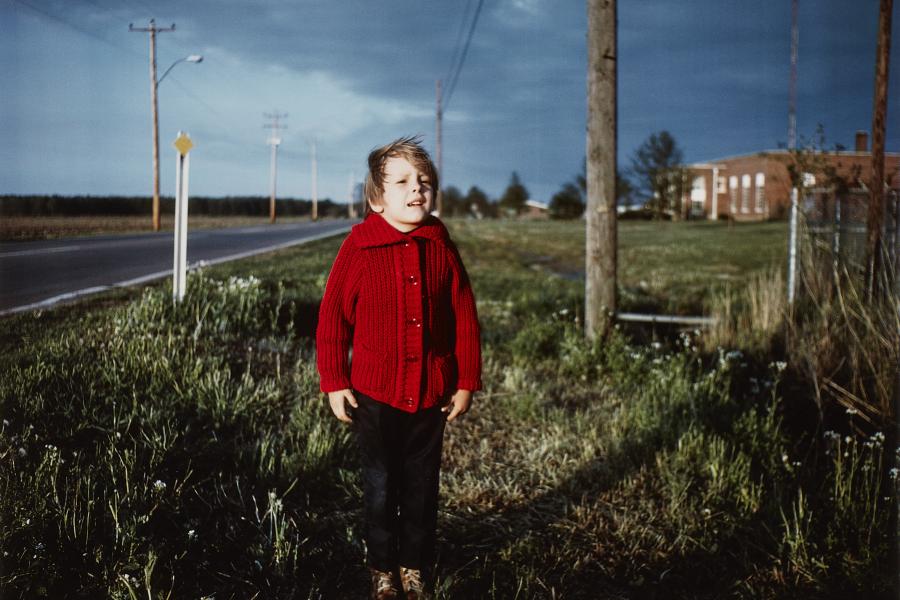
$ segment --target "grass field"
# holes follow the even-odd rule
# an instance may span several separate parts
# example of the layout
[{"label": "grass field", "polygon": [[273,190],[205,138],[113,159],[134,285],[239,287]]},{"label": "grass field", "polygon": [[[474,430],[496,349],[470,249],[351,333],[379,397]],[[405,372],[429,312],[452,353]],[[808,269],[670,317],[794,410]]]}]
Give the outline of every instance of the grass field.
[{"label": "grass field", "polygon": [[[448,429],[445,445],[436,582],[437,598],[892,598],[893,574],[888,566],[893,488],[883,469],[888,452],[881,432],[822,431],[818,422],[796,418],[813,400],[795,387],[786,398],[784,380],[793,370],[779,356],[737,346],[704,350],[703,332],[675,332],[644,344],[616,329],[599,344],[587,344],[580,334],[582,223],[451,222],[450,226],[473,280],[483,331],[485,387],[468,415]],[[339,239],[333,239],[192,273],[185,302],[175,307],[166,283],[1,321],[0,389],[0,587],[8,597],[215,598],[359,598],[366,585],[362,556],[359,478],[349,431],[332,417],[317,389],[312,339],[314,316]],[[623,308],[703,313],[725,287],[740,291],[784,262],[785,224],[722,226],[715,224],[622,223],[620,259]]]}]

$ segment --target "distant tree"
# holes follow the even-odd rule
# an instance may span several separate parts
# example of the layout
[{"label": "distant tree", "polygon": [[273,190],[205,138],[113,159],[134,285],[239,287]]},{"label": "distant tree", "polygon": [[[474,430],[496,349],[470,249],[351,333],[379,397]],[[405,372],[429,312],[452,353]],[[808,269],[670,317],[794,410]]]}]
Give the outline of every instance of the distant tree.
[{"label": "distant tree", "polygon": [[520,180],[518,174],[514,171],[511,176],[510,182],[499,202],[499,207],[505,216],[516,216],[524,210],[526,201],[530,198],[527,190]]},{"label": "distant tree", "polygon": [[576,183],[569,182],[564,184],[560,190],[552,197],[549,207],[550,217],[556,219],[573,219],[580,218],[584,212],[584,204],[581,191]]},{"label": "distant tree", "polygon": [[465,200],[460,190],[454,186],[448,186],[442,190],[443,211],[442,216],[455,217],[468,215],[469,211],[466,205]]},{"label": "distant tree", "polygon": [[629,206],[633,203],[635,191],[634,185],[631,182],[621,171],[617,171],[616,178],[616,189],[617,205],[622,205]]},{"label": "distant tree", "polygon": [[468,191],[465,198],[465,205],[469,213],[475,215],[480,218],[483,217],[492,217],[496,216],[495,206],[491,202],[486,194],[476,186],[472,186]]},{"label": "distant tree", "polygon": [[667,211],[673,211],[676,216],[680,213],[681,198],[687,184],[687,175],[682,166],[683,155],[675,140],[668,131],[663,130],[648,137],[638,148],[632,157],[630,170],[638,190],[650,198],[650,205],[656,217],[660,218]]},{"label": "distant tree", "polygon": [[[617,170],[616,177],[616,196],[618,205],[631,205],[634,199],[635,190],[634,186],[628,178],[626,174],[621,171]],[[587,199],[586,194],[586,158],[582,163],[582,167],[581,171],[575,178],[574,183],[577,185],[582,203],[586,204]]]}]

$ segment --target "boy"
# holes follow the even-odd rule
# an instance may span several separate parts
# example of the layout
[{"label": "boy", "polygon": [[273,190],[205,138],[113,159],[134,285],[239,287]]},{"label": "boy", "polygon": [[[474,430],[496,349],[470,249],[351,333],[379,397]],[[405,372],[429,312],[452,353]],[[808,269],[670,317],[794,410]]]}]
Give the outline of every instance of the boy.
[{"label": "boy", "polygon": [[[353,423],[360,451],[365,510],[365,537],[373,598],[400,598],[393,572],[397,571],[405,598],[424,598],[423,571],[433,558],[441,450],[445,421],[451,421],[468,411],[473,393],[481,388],[480,331],[472,291],[462,261],[443,224],[430,213],[439,175],[417,137],[401,138],[370,153],[365,188],[367,216],[345,239],[334,262],[320,308],[317,335],[317,363],[322,391],[327,393],[332,412],[343,422]],[[352,344],[352,362],[347,361]]]}]

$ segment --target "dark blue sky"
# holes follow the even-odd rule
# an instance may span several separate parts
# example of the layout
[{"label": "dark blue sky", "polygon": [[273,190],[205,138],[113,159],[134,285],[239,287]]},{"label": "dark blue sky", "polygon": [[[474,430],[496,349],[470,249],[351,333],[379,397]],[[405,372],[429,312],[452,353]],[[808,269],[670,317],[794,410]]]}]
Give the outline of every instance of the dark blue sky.
[{"label": "dark blue sky", "polygon": [[[435,79],[446,79],[465,15],[473,13],[477,0],[441,1],[151,0],[5,0],[0,8],[3,87],[0,96],[0,193],[150,194],[151,156],[147,34],[128,32],[128,23],[144,27],[152,16],[160,26],[177,23],[176,31],[159,35],[158,58],[160,74],[174,61],[194,52],[204,55],[203,64],[179,64],[159,88],[163,194],[174,189],[174,137],[181,128],[195,139],[191,177],[191,195],[268,194],[269,156],[263,112],[288,112],[279,161],[279,196],[310,196],[310,140],[317,138],[319,150],[319,195],[345,201],[352,176],[361,179],[369,149],[408,133],[424,133],[426,147],[434,147]],[[790,21],[790,1],[748,2],[733,0],[643,0],[619,3],[619,165],[625,168],[634,149],[650,134],[666,128],[674,135],[689,162],[775,148],[787,141]],[[475,184],[498,197],[515,169],[535,199],[546,200],[580,170],[584,154],[586,9],[584,0],[485,0],[464,68],[444,118],[444,182],[464,189]],[[810,139],[821,122],[828,142],[852,146],[856,129],[870,129],[878,1],[800,0],[798,133]],[[900,128],[895,103],[888,104],[887,148],[900,151]],[[900,60],[896,40],[891,53],[890,98],[898,98]]]}]

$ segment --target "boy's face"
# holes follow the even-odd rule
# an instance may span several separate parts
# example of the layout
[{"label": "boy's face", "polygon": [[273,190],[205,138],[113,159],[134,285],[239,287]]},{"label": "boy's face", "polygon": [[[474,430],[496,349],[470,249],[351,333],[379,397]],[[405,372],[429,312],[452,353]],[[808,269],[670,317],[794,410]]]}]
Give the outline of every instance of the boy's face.
[{"label": "boy's face", "polygon": [[382,217],[391,225],[402,232],[410,232],[420,225],[430,213],[433,195],[430,178],[427,173],[419,171],[416,167],[403,157],[391,157],[386,160],[384,167],[383,195],[381,203],[375,206],[376,213],[383,207]]}]

